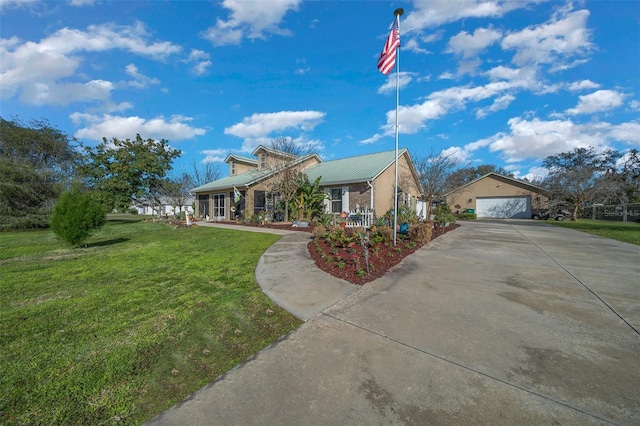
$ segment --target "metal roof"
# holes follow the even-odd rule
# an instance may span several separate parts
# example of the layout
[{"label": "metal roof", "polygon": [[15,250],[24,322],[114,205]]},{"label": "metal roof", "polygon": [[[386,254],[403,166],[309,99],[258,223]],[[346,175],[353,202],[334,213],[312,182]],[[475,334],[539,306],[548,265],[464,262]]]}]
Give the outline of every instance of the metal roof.
[{"label": "metal roof", "polygon": [[188,192],[192,193],[225,189],[236,187],[243,187],[261,179],[273,173],[273,171],[268,169],[262,170],[253,169],[237,175],[227,177],[214,181],[193,189]]},{"label": "metal roof", "polygon": [[[381,152],[327,161],[315,165],[305,170],[305,174],[308,176],[310,181],[314,181],[317,177],[321,176],[321,186],[351,183],[370,181],[374,179],[395,162],[395,150]],[[398,153],[399,158],[408,150],[400,149]]]},{"label": "metal roof", "polygon": [[238,161],[247,163],[257,165],[257,160],[254,158],[247,157],[234,154],[229,154],[224,161],[224,162],[228,163],[228,161],[232,158],[236,159]]}]

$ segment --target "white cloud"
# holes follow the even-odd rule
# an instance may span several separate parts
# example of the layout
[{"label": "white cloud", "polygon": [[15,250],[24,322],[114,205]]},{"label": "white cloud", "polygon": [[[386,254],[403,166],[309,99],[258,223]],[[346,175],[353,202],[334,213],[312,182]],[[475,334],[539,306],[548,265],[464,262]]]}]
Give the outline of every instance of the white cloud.
[{"label": "white cloud", "polygon": [[567,88],[571,91],[579,91],[589,89],[596,89],[600,87],[600,85],[591,81],[592,80],[581,80],[583,81],[575,82],[571,83]]},{"label": "white cloud", "polygon": [[15,8],[20,7],[26,5],[35,3],[38,0],[0,0],[0,11],[1,11],[5,8]]},{"label": "white cloud", "polygon": [[626,143],[632,145],[640,146],[640,123],[634,122],[628,122],[617,125],[612,126],[609,130],[609,136],[614,139],[618,141]]},{"label": "white cloud", "polygon": [[259,144],[268,145],[274,137],[281,136],[284,131],[288,131],[307,132],[313,130],[316,126],[322,122],[326,114],[318,111],[282,111],[273,113],[256,113],[249,117],[245,117],[242,121],[224,129],[224,133],[245,139],[244,140],[243,147],[243,151],[250,152]]},{"label": "white cloud", "polygon": [[210,59],[210,54],[201,50],[196,49],[192,49],[188,57],[184,62],[192,64],[190,72],[195,75],[200,76],[208,74],[212,63]]},{"label": "white cloud", "polygon": [[80,139],[101,140],[104,136],[108,139],[115,138],[122,139],[133,138],[138,133],[144,138],[150,138],[158,140],[165,139],[172,141],[176,141],[188,139],[206,134],[206,129],[198,128],[186,124],[191,118],[178,115],[173,116],[168,120],[164,117],[160,116],[150,119],[146,119],[136,116],[123,117],[106,114],[101,116],[83,113],[74,113],[69,116],[75,124],[85,126],[75,132],[74,136]]},{"label": "white cloud", "polygon": [[488,28],[477,28],[472,35],[464,31],[463,31],[452,37],[449,41],[447,51],[455,54],[464,58],[472,58],[477,56],[480,52],[500,39],[502,36],[501,32]]},{"label": "white cloud", "polygon": [[[391,93],[395,93],[396,87],[396,77],[395,73],[388,75],[386,82],[382,86],[378,88],[378,93],[381,94]],[[398,83],[399,89],[403,89],[412,81],[413,77],[413,73],[405,72],[400,72],[398,79]]]},{"label": "white cloud", "polygon": [[569,109],[565,112],[571,115],[587,114],[609,110],[617,107],[621,105],[624,98],[624,95],[618,92],[610,90],[599,90],[595,92],[587,95],[580,96],[578,105],[574,108]]},{"label": "white cloud", "polygon": [[470,152],[469,152],[462,148],[457,146],[453,146],[443,150],[439,155],[440,158],[448,158],[459,163],[463,163],[468,162],[471,158]]},{"label": "white cloud", "polygon": [[415,38],[410,38],[406,41],[402,40],[402,49],[405,50],[415,52],[413,53],[427,54],[431,53],[430,51],[421,47],[420,46]]},{"label": "white cloud", "polygon": [[297,10],[301,0],[275,0],[260,2],[252,2],[240,0],[223,0],[222,7],[230,10],[230,18],[226,21],[218,19],[215,26],[208,28],[201,36],[216,46],[221,46],[233,44],[240,44],[244,37],[251,39],[266,39],[268,34],[289,35],[289,31],[279,27],[280,23],[289,10]]},{"label": "white cloud", "polygon": [[476,113],[476,117],[480,119],[486,117],[489,113],[498,111],[506,109],[516,98],[510,94],[506,94],[495,99],[495,100],[491,106],[484,108],[478,109]]},{"label": "white cloud", "polygon": [[599,150],[608,148],[613,140],[624,142],[631,145],[640,143],[640,123],[632,122],[615,125],[605,122],[576,123],[570,120],[540,120],[539,118],[527,119],[517,117],[509,120],[509,132],[502,132],[487,138],[465,145],[464,150],[471,152],[487,147],[491,152],[497,152],[509,163],[518,162],[528,158],[539,160],[551,155],[561,152],[567,152],[579,147],[593,147]]},{"label": "white cloud", "polygon": [[125,69],[125,72],[135,80],[128,82],[128,85],[139,89],[143,89],[151,85],[155,85],[160,84],[160,80],[156,78],[152,78],[144,75],[139,72],[137,66],[133,64],[128,64]]},{"label": "white cloud", "polygon": [[[58,83],[62,79],[67,79],[75,75],[84,58],[79,54],[89,52],[100,52],[116,49],[158,60],[162,60],[180,51],[180,47],[169,42],[147,42],[148,36],[145,26],[139,22],[132,26],[121,26],[110,24],[89,26],[86,31],[64,28],[39,42],[22,42],[16,38],[0,40],[0,79],[3,83],[0,92],[1,97],[11,97],[20,92],[24,92],[21,97],[22,101],[35,103],[68,104],[64,91],[70,87],[75,91],[83,87],[87,88],[86,97],[80,91],[71,97],[73,102],[101,99],[96,93],[96,86],[94,82]],[[40,97],[33,95],[41,89],[46,91]]]},{"label": "white cloud", "polygon": [[69,0],[69,4],[72,6],[90,6],[94,4],[95,2],[95,0]]},{"label": "white cloud", "polygon": [[538,0],[530,1],[512,1],[492,0],[488,1],[474,0],[459,0],[455,1],[445,0],[413,0],[414,10],[408,14],[403,23],[403,28],[408,31],[411,31],[438,26],[445,23],[454,22],[458,20],[473,17],[477,18],[500,17],[512,10],[524,7],[531,3],[536,3]]},{"label": "white cloud", "polygon": [[417,42],[428,43],[439,39],[441,35],[437,33],[427,36],[422,36],[424,30],[436,27],[445,24],[468,18],[498,18],[513,10],[526,7],[530,4],[534,4],[545,0],[529,0],[515,1],[493,0],[486,1],[482,0],[413,0],[413,11],[408,13],[402,24],[402,29],[404,34],[418,33],[418,36],[409,38],[411,44],[407,46],[411,51],[423,53],[427,52]]},{"label": "white cloud", "polygon": [[448,72],[444,72],[437,77],[438,80],[451,80],[455,79],[455,75],[453,73],[446,71]]},{"label": "white cloud", "polygon": [[205,150],[200,152],[206,157],[200,162],[204,163],[217,162],[223,162],[228,155],[228,150],[224,149],[213,149],[211,150]]},{"label": "white cloud", "polygon": [[31,84],[26,86],[21,93],[20,100],[23,102],[34,105],[67,105],[74,102],[85,101],[106,101],[110,98],[113,87],[113,83],[103,80],[95,80],[85,83],[62,83],[58,84],[38,83]]},{"label": "white cloud", "polygon": [[558,16],[562,13],[557,14],[547,23],[527,28],[521,31],[508,34],[503,38],[501,45],[506,50],[512,49],[516,51],[512,61],[517,65],[521,66],[529,64],[552,64],[555,69],[565,69],[576,65],[585,61],[571,62],[576,55],[584,55],[591,47],[589,40],[589,33],[585,25],[590,11],[584,10],[566,13],[560,20]]}]

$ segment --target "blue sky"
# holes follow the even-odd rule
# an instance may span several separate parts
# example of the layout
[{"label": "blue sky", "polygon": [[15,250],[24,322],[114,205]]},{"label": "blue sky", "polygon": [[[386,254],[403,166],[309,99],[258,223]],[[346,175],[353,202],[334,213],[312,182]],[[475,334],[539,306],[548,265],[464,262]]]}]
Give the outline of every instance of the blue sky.
[{"label": "blue sky", "polygon": [[257,145],[283,136],[314,145],[324,160],[394,149],[396,67],[388,77],[378,72],[376,64],[398,7],[406,9],[401,19],[399,145],[408,148],[413,158],[442,153],[454,156],[464,164],[496,164],[523,178],[542,175],[541,162],[546,156],[580,147],[612,148],[622,151],[640,147],[640,1],[508,1],[313,1],[291,0],[243,1],[22,1],[0,0],[0,114],[6,119],[43,119],[88,145],[98,144],[104,137],[166,139],[184,154],[173,164],[176,171],[190,171],[192,162],[221,161],[229,154],[250,155]]}]

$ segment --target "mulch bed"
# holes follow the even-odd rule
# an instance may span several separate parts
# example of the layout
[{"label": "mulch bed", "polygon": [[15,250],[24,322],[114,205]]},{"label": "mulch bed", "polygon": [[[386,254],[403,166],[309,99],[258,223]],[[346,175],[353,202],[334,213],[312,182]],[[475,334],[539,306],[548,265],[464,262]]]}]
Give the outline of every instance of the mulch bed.
[{"label": "mulch bed", "polygon": [[[418,250],[421,246],[414,244],[398,235],[396,247],[390,244],[382,244],[376,247],[368,247],[369,263],[369,271],[367,272],[364,250],[362,246],[358,244],[345,248],[331,247],[328,241],[323,239],[313,239],[307,244],[308,252],[318,268],[336,277],[347,281],[351,283],[360,285],[374,280],[385,275],[389,269],[401,262],[404,258]],[[313,225],[305,228],[301,227],[294,227],[290,224],[271,223],[263,225],[252,223],[221,222],[221,223],[305,232],[312,233]],[[438,237],[459,227],[461,225],[455,224],[445,228],[443,233],[441,229],[434,230],[431,240]]]}]

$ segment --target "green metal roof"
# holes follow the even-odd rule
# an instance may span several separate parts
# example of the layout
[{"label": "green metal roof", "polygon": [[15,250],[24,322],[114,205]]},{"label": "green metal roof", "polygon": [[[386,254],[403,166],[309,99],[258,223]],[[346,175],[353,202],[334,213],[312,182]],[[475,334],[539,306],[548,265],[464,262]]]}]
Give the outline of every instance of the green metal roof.
[{"label": "green metal roof", "polygon": [[202,192],[225,189],[236,187],[240,188],[259,180],[274,172],[271,170],[260,170],[254,169],[237,175],[231,176],[214,181],[190,190],[190,193]]},{"label": "green metal roof", "polygon": [[234,158],[239,161],[243,162],[257,165],[257,160],[254,158],[247,157],[234,154],[229,154],[225,160],[223,161],[228,162],[229,158]]},{"label": "green metal roof", "polygon": [[[371,181],[394,163],[395,157],[395,150],[387,151],[328,161],[320,163],[304,171],[312,182],[319,176],[321,176],[321,186]],[[407,150],[401,148],[398,152],[399,157],[403,155]]]}]

